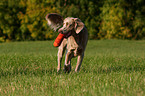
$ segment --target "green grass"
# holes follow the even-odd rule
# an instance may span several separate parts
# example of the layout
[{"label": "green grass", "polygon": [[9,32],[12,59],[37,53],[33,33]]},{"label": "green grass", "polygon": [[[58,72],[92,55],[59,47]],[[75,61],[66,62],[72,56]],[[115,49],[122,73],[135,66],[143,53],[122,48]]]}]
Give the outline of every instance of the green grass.
[{"label": "green grass", "polygon": [[111,40],[89,40],[85,54],[84,60],[79,73],[75,73],[74,71],[76,64],[76,58],[72,60],[72,70],[69,75],[62,72],[58,74],[56,71],[57,65],[57,48],[52,47],[53,41],[47,41],[25,42],[18,42],[4,43],[0,43],[0,96],[59,96],[116,96],[144,96],[145,92],[145,41]]}]

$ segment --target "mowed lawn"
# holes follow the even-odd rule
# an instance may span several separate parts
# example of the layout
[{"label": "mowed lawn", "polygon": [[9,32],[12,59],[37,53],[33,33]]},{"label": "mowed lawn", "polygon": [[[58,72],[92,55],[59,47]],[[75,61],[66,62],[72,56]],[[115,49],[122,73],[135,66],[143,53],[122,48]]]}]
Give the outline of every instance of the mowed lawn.
[{"label": "mowed lawn", "polygon": [[53,41],[38,41],[24,42],[20,42],[0,43],[0,96],[145,96],[145,40],[141,41],[115,40],[89,40],[86,50],[84,60],[82,64],[81,69],[79,73],[75,73],[74,71],[76,64],[76,57],[72,61],[72,70],[69,74],[65,74],[63,71],[59,73],[56,72],[57,66],[57,48],[53,47]]}]

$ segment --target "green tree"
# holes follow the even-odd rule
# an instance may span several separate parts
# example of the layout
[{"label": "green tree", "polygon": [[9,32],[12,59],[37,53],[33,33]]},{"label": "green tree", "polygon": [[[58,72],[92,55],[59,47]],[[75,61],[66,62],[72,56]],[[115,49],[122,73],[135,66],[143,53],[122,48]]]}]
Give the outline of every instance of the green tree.
[{"label": "green tree", "polygon": [[24,39],[40,40],[52,39],[53,38],[53,34],[51,30],[49,30],[48,26],[47,28],[47,23],[45,19],[45,17],[48,13],[57,12],[58,14],[58,10],[50,4],[54,3],[52,1],[40,0],[41,1],[35,0],[28,0],[25,4],[25,1],[23,0],[21,2],[22,5],[26,6],[26,12],[24,13],[20,12],[19,17],[21,21],[21,24],[20,29],[22,33],[23,39],[26,40]]},{"label": "green tree", "polygon": [[19,2],[18,0],[1,0],[0,3],[0,40],[3,41],[8,40],[6,41],[13,40],[19,40],[19,36],[20,34],[19,35],[20,31],[19,28],[20,24],[17,14],[21,9],[22,11],[21,7],[18,6]]},{"label": "green tree", "polygon": [[132,31],[133,34],[132,39],[145,39],[145,1],[143,0],[135,0],[134,2],[133,0],[130,6],[131,8],[131,12],[132,12],[134,16],[133,19],[132,27],[133,33]]},{"label": "green tree", "polygon": [[111,1],[106,1],[103,6],[102,9],[102,14],[101,12],[100,16],[102,20],[100,28],[100,32],[98,34],[99,38],[102,39],[114,39],[112,38],[124,39],[131,38],[132,34],[131,35],[131,31],[128,25],[127,27],[126,24],[124,17],[125,18],[129,19],[132,18],[132,14],[129,12],[125,12],[125,10],[121,7],[121,3],[119,1],[109,0]]},{"label": "green tree", "polygon": [[136,40],[141,39],[145,39],[145,9],[144,0],[74,0],[21,0],[0,0],[0,42],[16,40],[46,40],[53,39],[57,34],[53,32],[52,31],[47,25],[47,21],[45,19],[46,14],[51,13],[57,13],[63,16],[64,17],[69,17],[67,16],[80,18],[85,24],[88,30],[89,34],[89,39],[115,39],[113,38],[120,39],[134,39]]}]

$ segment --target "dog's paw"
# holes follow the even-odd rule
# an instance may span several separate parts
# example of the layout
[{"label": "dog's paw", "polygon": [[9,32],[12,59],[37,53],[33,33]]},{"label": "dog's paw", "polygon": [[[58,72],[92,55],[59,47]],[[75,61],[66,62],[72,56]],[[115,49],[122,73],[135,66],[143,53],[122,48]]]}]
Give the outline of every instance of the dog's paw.
[{"label": "dog's paw", "polygon": [[69,73],[71,70],[71,65],[64,65],[64,71],[65,73]]},{"label": "dog's paw", "polygon": [[57,73],[58,73],[62,70],[59,69],[57,69]]}]

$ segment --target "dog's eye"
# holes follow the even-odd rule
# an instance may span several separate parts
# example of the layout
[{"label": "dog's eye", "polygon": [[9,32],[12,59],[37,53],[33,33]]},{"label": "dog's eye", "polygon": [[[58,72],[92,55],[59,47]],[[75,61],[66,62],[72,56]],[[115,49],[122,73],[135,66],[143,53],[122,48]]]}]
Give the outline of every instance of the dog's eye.
[{"label": "dog's eye", "polygon": [[66,27],[68,24],[68,22],[66,22]]}]

